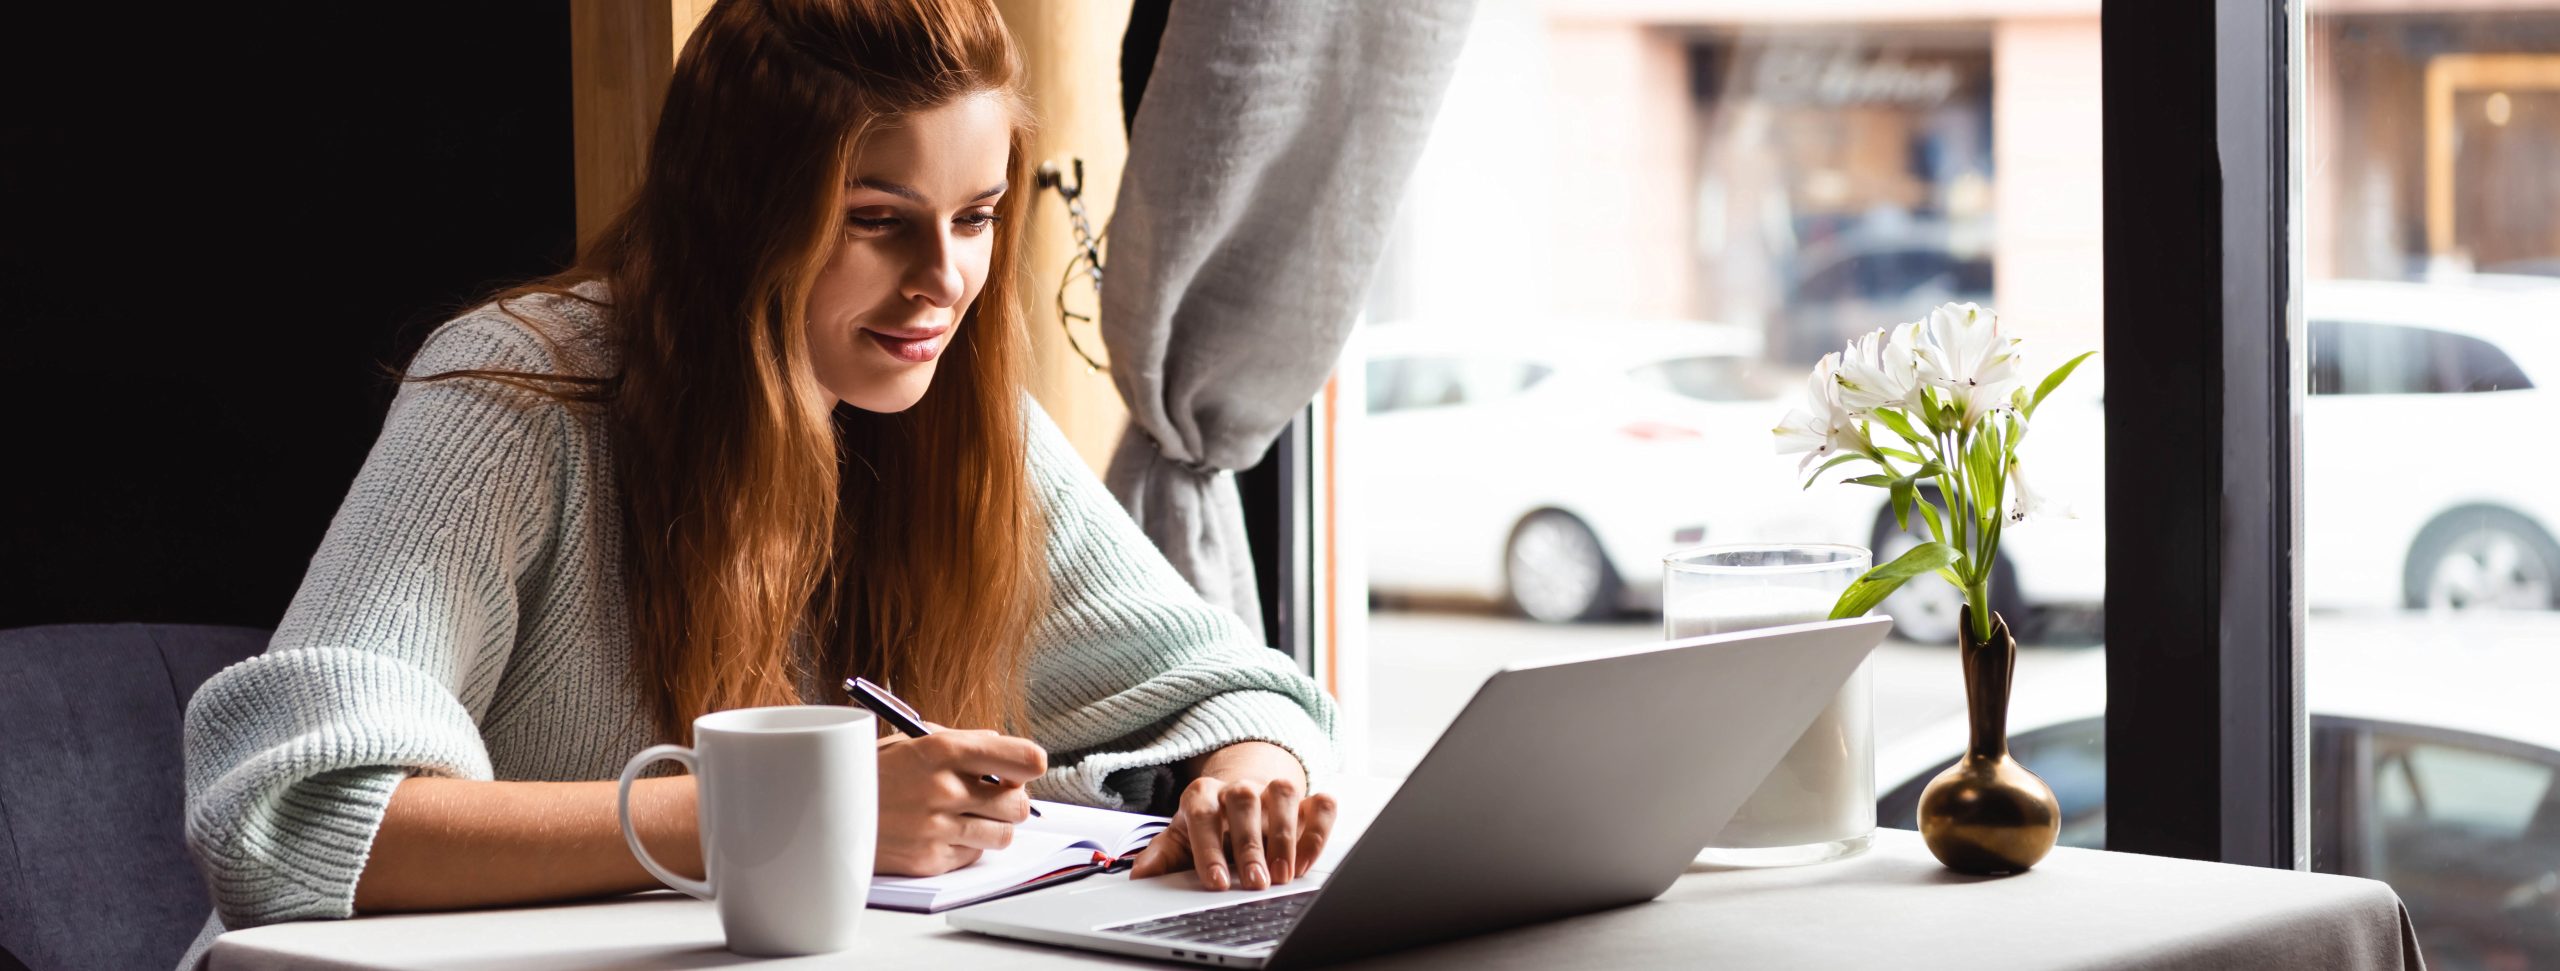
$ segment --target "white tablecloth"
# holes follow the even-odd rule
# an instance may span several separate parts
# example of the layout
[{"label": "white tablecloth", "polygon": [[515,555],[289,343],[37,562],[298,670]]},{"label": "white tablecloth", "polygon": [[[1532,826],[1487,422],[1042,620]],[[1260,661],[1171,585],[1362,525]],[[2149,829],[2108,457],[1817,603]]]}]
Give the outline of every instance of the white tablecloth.
[{"label": "white tablecloth", "polygon": [[[1809,867],[1754,871],[1695,868],[1654,902],[1370,959],[1356,967],[1453,969],[1690,968],[2114,969],[2119,968],[2306,969],[2348,971],[2421,967],[2414,933],[2393,890],[2372,880],[2062,848],[2026,875],[1968,878],[1938,867],[1914,832],[1885,830],[1869,852],[1850,860]],[[287,969],[672,969],[734,966],[922,971],[947,968],[1028,969],[1091,965],[1162,966],[1086,952],[1002,941],[948,929],[940,916],[868,911],[855,950],[794,959],[756,960],[728,954],[710,904],[664,892],[573,905],[274,925],[223,934],[211,952],[214,971],[283,971]],[[1364,826],[1392,783],[1348,787],[1345,836]]]}]

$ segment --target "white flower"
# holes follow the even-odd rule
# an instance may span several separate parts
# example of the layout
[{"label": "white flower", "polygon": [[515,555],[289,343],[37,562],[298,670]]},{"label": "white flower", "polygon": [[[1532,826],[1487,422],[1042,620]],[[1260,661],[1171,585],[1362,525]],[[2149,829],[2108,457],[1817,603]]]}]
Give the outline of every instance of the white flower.
[{"label": "white flower", "polygon": [[2005,404],[2011,390],[2021,381],[2017,341],[2002,336],[1995,313],[1971,303],[1939,305],[1923,323],[1915,350],[1921,379],[1953,400],[1961,411],[1961,427],[1970,429],[1982,415]]},{"label": "white flower", "polygon": [[1852,414],[1843,406],[1837,372],[1840,356],[1836,353],[1821,358],[1810,376],[1807,388],[1807,408],[1791,410],[1773,432],[1777,439],[1777,454],[1805,453],[1799,472],[1846,449],[1854,453],[1865,453],[1869,447]]},{"label": "white flower", "polygon": [[1872,332],[1849,343],[1842,353],[1837,377],[1842,405],[1851,412],[1862,414],[1881,408],[1903,408],[1915,403],[1921,380],[1916,348],[1920,340],[1921,323],[1914,322]]},{"label": "white flower", "polygon": [[2011,525],[2038,519],[2078,519],[2076,512],[2069,504],[2057,501],[2050,496],[2038,493],[2030,487],[2023,471],[2023,463],[2013,459],[2009,467],[2009,482],[2011,506],[2007,516]]}]

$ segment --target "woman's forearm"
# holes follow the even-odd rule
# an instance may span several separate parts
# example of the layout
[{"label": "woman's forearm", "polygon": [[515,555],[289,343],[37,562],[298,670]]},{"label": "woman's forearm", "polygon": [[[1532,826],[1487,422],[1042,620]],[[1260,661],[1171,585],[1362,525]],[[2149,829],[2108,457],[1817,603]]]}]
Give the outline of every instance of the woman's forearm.
[{"label": "woman's forearm", "polygon": [[[358,913],[469,908],[572,899],[638,891],[660,886],[633,857],[620,830],[616,782],[497,782],[415,777],[403,781],[394,792],[354,894]],[[696,825],[696,787],[690,775],[638,780],[632,790],[632,818],[644,844],[660,863],[681,874],[699,878],[703,874]]]}]

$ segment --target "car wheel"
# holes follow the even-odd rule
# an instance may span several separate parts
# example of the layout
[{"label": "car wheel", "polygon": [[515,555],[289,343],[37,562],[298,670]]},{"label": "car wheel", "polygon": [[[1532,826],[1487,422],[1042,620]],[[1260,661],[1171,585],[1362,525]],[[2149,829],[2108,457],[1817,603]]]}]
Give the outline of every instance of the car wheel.
[{"label": "car wheel", "polygon": [[1515,527],[1505,553],[1505,577],[1510,603],[1523,615],[1542,622],[1564,623],[1598,618],[1613,609],[1620,584],[1595,534],[1582,521],[1568,513],[1550,509],[1529,514]]},{"label": "car wheel", "polygon": [[2546,531],[2519,514],[2495,507],[2467,507],[2444,514],[2428,525],[2412,544],[2405,572],[2404,590],[2407,606],[2435,612],[2548,609],[2560,606],[2560,549]]},{"label": "car wheel", "polygon": [[[1954,586],[1933,575],[1913,578],[1880,603],[1879,610],[1895,619],[1895,635],[1918,644],[1954,644],[1960,636],[1964,594]],[[1928,538],[1917,514],[1912,517],[1911,530],[1897,528],[1888,508],[1880,512],[1870,545],[1875,565],[1891,562]],[[1991,587],[1992,609],[2010,622],[2013,634],[2021,632],[2028,621],[2026,605],[2017,590],[2014,570],[2005,554],[1999,554],[1994,562]]]}]

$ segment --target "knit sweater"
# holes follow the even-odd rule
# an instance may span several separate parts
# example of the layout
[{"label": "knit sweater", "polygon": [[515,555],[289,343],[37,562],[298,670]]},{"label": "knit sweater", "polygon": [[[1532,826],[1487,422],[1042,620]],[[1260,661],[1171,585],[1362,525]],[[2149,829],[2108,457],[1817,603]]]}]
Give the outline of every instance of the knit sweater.
[{"label": "knit sweater", "polygon": [[[609,429],[599,412],[475,378],[406,383],[266,653],[214,675],[191,700],[185,721],[188,842],[226,927],[351,915],[354,889],[394,787],[417,774],[475,780],[595,780],[616,778],[628,757],[657,740],[631,678],[632,640],[622,575],[620,517]],[[1294,753],[1313,774],[1331,762],[1333,704],[1283,656],[1257,643],[1234,614],[1207,605],[1167,564],[1029,398],[1029,468],[1046,521],[1051,603],[1036,624],[1026,666],[1028,736],[1048,750],[1052,769],[1029,785],[1033,796],[1110,807],[1148,807],[1169,791],[1172,764],[1243,740],[1268,740]],[[603,310],[559,297],[512,301],[519,314],[547,321],[541,333],[487,305],[440,327],[410,366],[412,376],[475,368],[602,376],[614,370]]]}]

